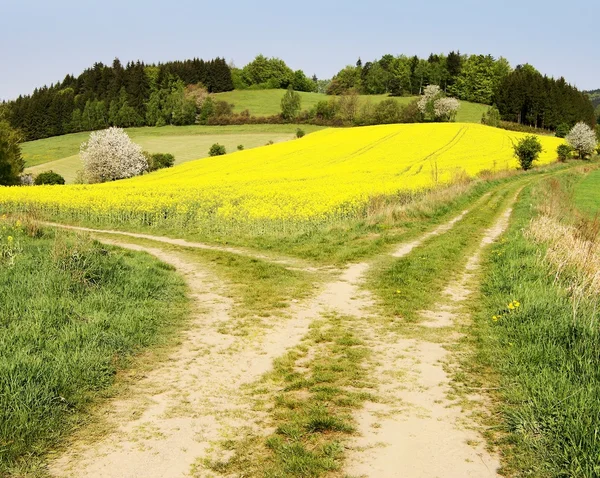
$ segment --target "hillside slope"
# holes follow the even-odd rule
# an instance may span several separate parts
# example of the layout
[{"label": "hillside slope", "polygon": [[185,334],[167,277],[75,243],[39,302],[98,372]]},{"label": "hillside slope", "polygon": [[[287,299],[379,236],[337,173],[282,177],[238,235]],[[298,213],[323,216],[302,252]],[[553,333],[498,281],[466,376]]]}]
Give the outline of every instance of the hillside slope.
[{"label": "hillside slope", "polygon": [[[214,95],[218,99],[233,104],[233,111],[238,114],[247,109],[254,116],[269,116],[279,114],[281,110],[280,102],[286,91],[281,89],[271,89],[269,90],[236,90]],[[461,107],[457,116],[457,121],[479,123],[483,114],[490,106],[461,100]],[[315,106],[319,101],[329,100],[333,97],[319,93],[298,92],[301,98],[301,106],[302,110],[308,110]],[[401,104],[407,104],[419,97],[414,96],[404,97],[391,97],[387,95],[360,95],[361,105],[369,101],[374,105],[386,99],[392,98]]]},{"label": "hillside slope", "polygon": [[[0,188],[0,204],[6,208],[22,210],[30,208],[77,220],[100,220],[111,223],[163,224],[179,228],[190,227],[208,230],[264,221],[277,225],[279,221],[314,222],[363,214],[370,198],[433,187],[465,174],[472,176],[484,170],[503,170],[517,167],[511,144],[523,134],[474,124],[447,123],[443,124],[411,124],[323,130],[297,140],[192,162],[167,170],[131,179],[98,185],[20,188]],[[556,160],[555,149],[563,140],[552,137],[539,137],[544,147],[540,163],[544,164]]]},{"label": "hillside slope", "polygon": [[[281,125],[204,126],[199,125],[132,128],[125,129],[133,141],[141,145],[143,149],[153,153],[172,153],[178,164],[208,156],[208,150],[213,143],[223,144],[229,152],[235,151],[238,145],[243,145],[245,149],[262,146],[271,141],[276,143],[294,138],[299,125],[287,124]],[[23,157],[27,165],[26,173],[37,174],[44,171],[52,170],[64,176],[68,183],[72,183],[82,166],[79,151],[81,143],[88,140],[90,132],[83,132],[26,142],[22,146]],[[306,134],[323,128],[311,125],[301,125]]]}]

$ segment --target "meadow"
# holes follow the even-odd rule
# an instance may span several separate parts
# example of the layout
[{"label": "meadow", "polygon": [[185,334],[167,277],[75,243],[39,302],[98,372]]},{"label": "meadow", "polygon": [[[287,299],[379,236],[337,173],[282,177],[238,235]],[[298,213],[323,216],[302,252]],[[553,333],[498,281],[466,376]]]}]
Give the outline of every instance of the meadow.
[{"label": "meadow", "polygon": [[[97,185],[77,185],[62,187],[4,188],[0,190],[0,203],[6,211],[35,212],[44,218],[118,226],[161,226],[180,233],[184,231],[210,236],[233,233],[241,229],[281,231],[296,227],[307,229],[334,221],[364,216],[372,198],[420,191],[449,183],[461,177],[472,177],[484,171],[499,171],[517,168],[511,144],[523,134],[472,124],[449,123],[445,124],[411,124],[323,130],[293,141],[191,162],[169,169],[128,180]],[[562,139],[540,136],[544,149],[539,164],[546,164],[555,161],[555,149]]]},{"label": "meadow", "polygon": [[[228,92],[216,94],[216,98],[233,105],[233,113],[240,113],[245,110],[249,111],[252,116],[267,116],[276,115],[281,112],[281,100],[286,91],[281,89],[270,89],[268,90],[235,90]],[[457,122],[466,122],[479,123],[484,113],[488,110],[489,106],[461,100],[461,107],[456,118]],[[386,99],[392,98],[402,105],[406,105],[420,97],[415,96],[396,97],[384,94],[380,95],[359,95],[359,104],[370,102],[374,105]],[[303,110],[309,110],[320,101],[327,101],[333,97],[320,93],[298,92],[301,98],[301,106]]]},{"label": "meadow", "polygon": [[[307,125],[273,125],[209,126],[191,125],[193,126],[174,126],[131,128],[126,130],[132,139],[150,153],[172,153],[175,157],[177,165],[192,160],[207,157],[210,146],[215,143],[223,144],[229,152],[236,150],[239,144],[248,149],[264,145],[271,141],[276,143],[289,140],[295,137],[296,130],[300,127],[307,133],[323,129],[319,126]],[[80,144],[88,140],[90,132],[81,132],[27,142],[22,144],[22,153],[26,163],[26,172],[34,175],[51,169],[65,177],[67,183],[72,183],[76,179],[77,171],[82,168],[79,152]]]},{"label": "meadow", "polygon": [[581,180],[576,186],[574,192],[574,199],[576,207],[583,212],[592,215],[597,215],[600,211],[600,170],[595,170]]}]

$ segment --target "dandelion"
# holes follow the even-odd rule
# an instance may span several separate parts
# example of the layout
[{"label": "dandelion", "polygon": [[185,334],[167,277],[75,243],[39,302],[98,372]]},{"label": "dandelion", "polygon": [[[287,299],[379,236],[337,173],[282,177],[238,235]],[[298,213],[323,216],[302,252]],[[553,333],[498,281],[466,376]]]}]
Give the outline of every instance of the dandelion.
[{"label": "dandelion", "polygon": [[400,290],[396,290],[396,294],[400,294],[402,292]]}]

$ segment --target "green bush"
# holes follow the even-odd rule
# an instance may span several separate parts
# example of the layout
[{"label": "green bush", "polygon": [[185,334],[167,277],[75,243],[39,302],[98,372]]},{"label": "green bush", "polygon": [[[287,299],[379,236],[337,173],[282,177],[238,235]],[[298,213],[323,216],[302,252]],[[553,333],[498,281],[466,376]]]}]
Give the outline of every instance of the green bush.
[{"label": "green bush", "polygon": [[210,148],[208,153],[210,157],[224,155],[226,154],[226,150],[225,146],[215,143]]},{"label": "green bush", "polygon": [[305,131],[299,128],[298,128],[296,132],[296,136],[297,138],[301,138],[305,136]]},{"label": "green bush", "polygon": [[240,151],[244,150],[244,145],[240,144],[237,146],[237,150]]},{"label": "green bush", "polygon": [[317,119],[322,120],[330,120],[334,119],[337,113],[337,102],[333,99],[329,101],[325,100],[321,100],[311,109],[310,116]]},{"label": "green bush", "polygon": [[157,153],[151,154],[147,152],[143,152],[148,161],[148,171],[150,172],[165,168],[172,167],[175,161],[175,157],[171,154],[167,153]]},{"label": "green bush", "polygon": [[556,137],[563,138],[565,138],[570,131],[570,129],[569,125],[565,123],[561,123],[557,128],[555,133]]},{"label": "green bush", "polygon": [[43,172],[36,176],[34,183],[36,185],[65,185],[65,180],[63,176],[50,170],[50,171]]},{"label": "green bush", "polygon": [[560,161],[563,162],[570,158],[573,151],[573,149],[570,145],[566,144],[562,144],[557,147],[557,154]]},{"label": "green bush", "polygon": [[524,138],[520,139],[517,144],[513,146],[515,155],[519,161],[520,165],[523,170],[528,170],[532,167],[532,163],[538,159],[539,155],[542,151],[542,146],[538,138],[532,135],[529,135]]},{"label": "green bush", "polygon": [[494,127],[499,127],[501,120],[500,112],[496,106],[491,106],[483,116],[481,122],[483,124]]},{"label": "green bush", "polygon": [[297,117],[300,112],[301,108],[301,98],[299,94],[293,90],[291,85],[287,90],[283,97],[281,101],[281,113],[283,118],[288,121],[292,120]]},{"label": "green bush", "polygon": [[400,123],[418,123],[422,121],[422,116],[418,106],[418,100],[414,100],[407,105],[403,107],[400,116]]},{"label": "green bush", "polygon": [[217,117],[229,116],[233,115],[233,104],[230,104],[225,101],[219,100],[214,103],[214,108],[213,115]]},{"label": "green bush", "polygon": [[389,98],[375,105],[373,112],[373,120],[374,124],[386,124],[399,123],[402,112],[402,107],[394,98]]}]

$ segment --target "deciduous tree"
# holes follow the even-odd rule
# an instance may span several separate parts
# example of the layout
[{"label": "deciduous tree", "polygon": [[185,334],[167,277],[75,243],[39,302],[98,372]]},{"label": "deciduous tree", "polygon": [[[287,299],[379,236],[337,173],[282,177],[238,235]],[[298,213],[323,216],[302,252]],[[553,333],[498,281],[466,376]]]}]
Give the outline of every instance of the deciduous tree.
[{"label": "deciduous tree", "polygon": [[578,122],[571,130],[565,139],[573,148],[577,152],[580,159],[583,159],[594,152],[597,146],[597,140],[596,135],[593,129],[583,122]]},{"label": "deciduous tree", "polygon": [[91,133],[89,140],[81,145],[80,154],[83,163],[85,179],[90,183],[97,183],[132,177],[142,173],[148,169],[148,163],[141,147],[132,141],[124,130],[114,127],[108,129]]}]

